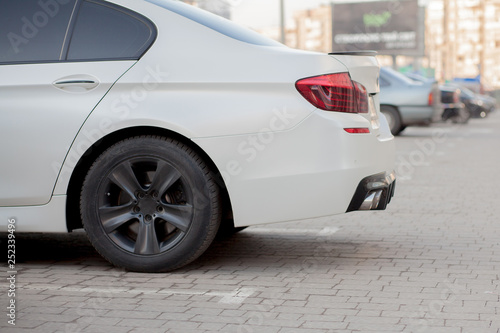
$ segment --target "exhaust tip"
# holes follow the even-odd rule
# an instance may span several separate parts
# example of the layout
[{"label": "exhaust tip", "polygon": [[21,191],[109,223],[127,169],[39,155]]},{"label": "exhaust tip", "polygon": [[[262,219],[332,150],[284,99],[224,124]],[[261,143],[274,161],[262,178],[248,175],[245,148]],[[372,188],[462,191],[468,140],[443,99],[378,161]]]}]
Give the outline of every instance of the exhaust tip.
[{"label": "exhaust tip", "polygon": [[364,178],[359,184],[346,212],[376,210],[385,210],[394,195],[396,182],[396,177],[394,171],[391,174],[381,173]]},{"label": "exhaust tip", "polygon": [[379,206],[383,191],[381,190],[376,190],[378,191],[373,191],[369,193],[368,194],[363,202],[360,207],[359,210],[376,210]]}]

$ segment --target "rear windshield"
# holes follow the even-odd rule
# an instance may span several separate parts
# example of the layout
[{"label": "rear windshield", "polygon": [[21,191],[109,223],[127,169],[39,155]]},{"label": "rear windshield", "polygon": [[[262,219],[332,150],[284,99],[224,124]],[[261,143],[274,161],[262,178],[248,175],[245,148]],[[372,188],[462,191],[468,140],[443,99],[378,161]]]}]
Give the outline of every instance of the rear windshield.
[{"label": "rear windshield", "polygon": [[145,0],[154,4],[176,13],[231,38],[244,42],[256,45],[267,46],[282,46],[282,44],[261,35],[249,29],[245,28],[219,16],[216,15],[179,1],[167,0]]},{"label": "rear windshield", "polygon": [[406,84],[413,85],[418,84],[416,85],[421,85],[422,83],[423,82],[415,81],[411,79],[399,72],[391,68],[387,67],[382,67],[381,69],[381,73],[389,76],[393,78],[394,79]]}]

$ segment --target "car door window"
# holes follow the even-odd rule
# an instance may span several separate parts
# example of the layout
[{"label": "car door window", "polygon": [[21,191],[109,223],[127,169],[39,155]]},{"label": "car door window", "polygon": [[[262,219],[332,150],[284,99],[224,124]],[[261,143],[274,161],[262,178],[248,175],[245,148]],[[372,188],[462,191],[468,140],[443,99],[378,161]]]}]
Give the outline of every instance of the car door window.
[{"label": "car door window", "polygon": [[51,62],[60,60],[69,22],[74,8],[76,0],[2,0],[0,4],[0,64],[25,63]]},{"label": "car door window", "polygon": [[146,18],[136,13],[131,12],[123,8],[99,1],[84,1],[81,5],[69,48],[67,59],[69,61],[108,60],[134,60],[139,59],[150,46],[156,37],[156,30],[153,24]]}]

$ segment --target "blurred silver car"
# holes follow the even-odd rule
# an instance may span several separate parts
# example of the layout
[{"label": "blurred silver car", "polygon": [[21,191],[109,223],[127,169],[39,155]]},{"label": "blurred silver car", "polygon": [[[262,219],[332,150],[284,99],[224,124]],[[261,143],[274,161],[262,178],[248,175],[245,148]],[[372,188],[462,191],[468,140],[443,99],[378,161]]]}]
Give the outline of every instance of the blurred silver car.
[{"label": "blurred silver car", "polygon": [[439,87],[436,82],[431,81],[427,82],[418,82],[411,79],[391,68],[383,67],[380,73],[380,85],[381,89],[380,96],[381,111],[386,117],[393,134],[397,135],[408,126],[413,125],[427,125],[434,121],[439,120],[443,112],[443,107],[440,100],[440,92]]}]

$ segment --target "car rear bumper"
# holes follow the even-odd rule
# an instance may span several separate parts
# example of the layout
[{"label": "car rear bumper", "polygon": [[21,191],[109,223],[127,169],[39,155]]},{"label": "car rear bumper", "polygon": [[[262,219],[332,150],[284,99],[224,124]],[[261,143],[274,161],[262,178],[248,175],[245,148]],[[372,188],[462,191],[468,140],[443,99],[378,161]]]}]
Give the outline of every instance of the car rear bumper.
[{"label": "car rear bumper", "polygon": [[[345,213],[348,209],[360,183],[368,176],[382,174],[384,177],[372,178],[384,182],[384,186],[394,181],[385,180],[386,175],[391,175],[394,169],[395,155],[394,139],[384,120],[379,130],[374,130],[367,134],[349,134],[343,128],[355,128],[370,127],[370,120],[359,115],[317,111],[292,130],[280,132],[255,134],[250,136],[206,138],[195,139],[195,142],[211,156],[223,175],[232,205],[235,227],[307,219]],[[382,198],[390,196],[393,192],[382,191],[377,209],[384,207],[390,201]],[[258,141],[260,135],[262,140],[257,145],[251,142]],[[241,154],[227,154],[228,151],[235,151]]]}]

